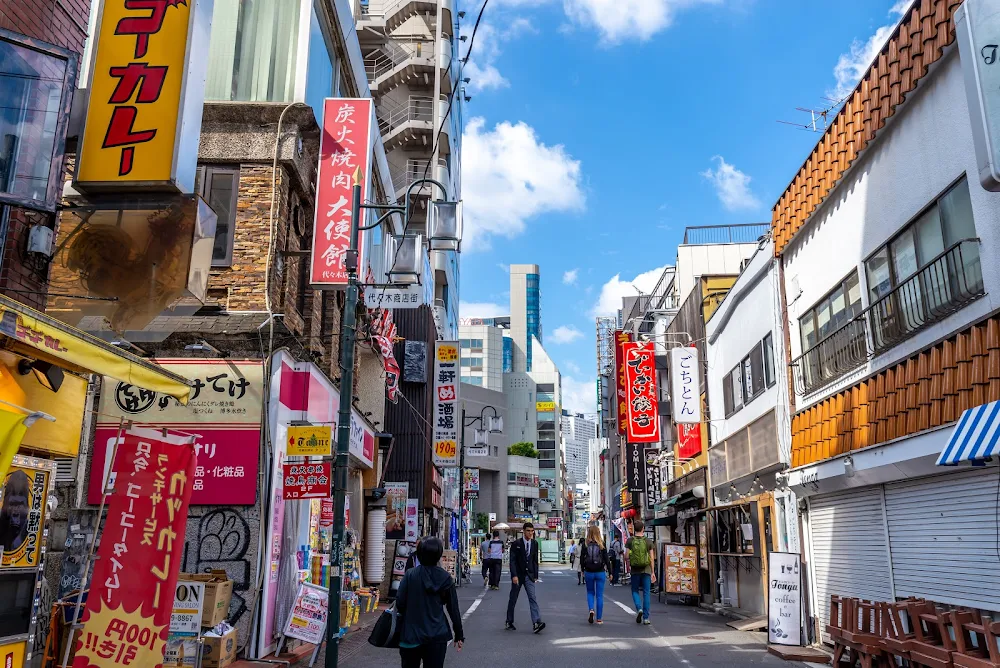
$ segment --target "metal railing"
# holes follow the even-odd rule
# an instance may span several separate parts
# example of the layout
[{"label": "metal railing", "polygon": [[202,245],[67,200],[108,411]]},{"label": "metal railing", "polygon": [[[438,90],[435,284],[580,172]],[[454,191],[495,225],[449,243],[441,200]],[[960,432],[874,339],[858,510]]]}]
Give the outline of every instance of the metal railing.
[{"label": "metal railing", "polygon": [[367,78],[370,84],[391,71],[403,62],[416,58],[434,59],[434,40],[412,40],[408,41],[388,40],[377,49],[364,57],[364,64]]},{"label": "metal railing", "polygon": [[420,121],[433,122],[433,98],[427,97],[410,96],[405,103],[394,106],[383,103],[382,107],[377,114],[379,127],[383,139],[388,138],[391,133],[399,127],[410,121]]},{"label": "metal railing", "polygon": [[965,239],[948,248],[915,273],[874,302],[870,306],[791,362],[798,394],[807,395],[835,381],[931,325],[948,317],[985,294],[978,239]]},{"label": "metal railing", "polygon": [[[407,159],[405,167],[398,168],[394,165],[390,164],[390,173],[393,185],[397,193],[405,190],[414,182],[425,177],[436,178],[429,169],[430,160]],[[426,194],[434,187],[429,184],[425,184],[415,191],[419,194]],[[438,159],[438,167],[447,170],[447,161]]]},{"label": "metal railing", "polygon": [[770,223],[751,223],[745,224],[701,226],[692,226],[685,229],[683,245],[700,245],[730,243],[754,243],[769,232],[771,226]]}]

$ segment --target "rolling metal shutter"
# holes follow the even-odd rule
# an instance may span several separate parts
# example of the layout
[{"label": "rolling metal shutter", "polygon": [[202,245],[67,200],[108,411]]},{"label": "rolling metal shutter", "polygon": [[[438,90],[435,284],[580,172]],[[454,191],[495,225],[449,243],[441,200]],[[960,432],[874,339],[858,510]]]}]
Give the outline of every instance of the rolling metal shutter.
[{"label": "rolling metal shutter", "polygon": [[916,596],[942,603],[1000,611],[1000,590],[995,579],[999,563],[997,526],[999,473],[996,467],[951,472],[942,475],[886,485],[885,496],[896,596],[901,597]]},{"label": "rolling metal shutter", "polygon": [[892,600],[892,583],[884,520],[882,490],[880,486],[812,497],[809,506],[809,521],[812,550],[812,569],[816,597],[815,604],[821,621],[820,630],[824,642],[830,641],[824,629],[829,621],[830,595],[850,596],[880,601]]}]

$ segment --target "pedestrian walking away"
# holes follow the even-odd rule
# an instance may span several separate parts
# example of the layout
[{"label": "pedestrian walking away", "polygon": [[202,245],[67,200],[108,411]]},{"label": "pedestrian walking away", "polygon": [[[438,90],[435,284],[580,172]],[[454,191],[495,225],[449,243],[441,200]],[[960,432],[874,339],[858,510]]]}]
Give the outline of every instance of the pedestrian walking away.
[{"label": "pedestrian walking away", "polygon": [[643,535],[644,523],[637,519],[633,523],[634,535],[625,543],[626,557],[631,568],[631,589],[634,603],[637,613],[635,622],[649,625],[650,588],[655,579],[655,556],[652,542]]},{"label": "pedestrian walking away", "polygon": [[402,668],[443,668],[448,644],[453,640],[456,650],[461,651],[465,639],[455,583],[449,573],[438,565],[443,553],[443,542],[435,537],[425,537],[418,544],[416,552],[418,564],[405,574],[398,589],[396,604],[400,627],[400,652]]},{"label": "pedestrian walking away", "polygon": [[486,557],[488,565],[488,585],[491,590],[499,590],[499,585],[502,567],[504,550],[504,545],[500,538],[500,531],[494,530],[492,536],[492,540],[486,543]]},{"label": "pedestrian walking away", "polygon": [[526,522],[523,528],[523,537],[515,541],[510,548],[509,564],[512,584],[508,605],[505,630],[515,631],[514,616],[515,608],[521,589],[524,589],[528,597],[530,613],[533,625],[533,632],[537,634],[545,628],[545,624],[541,619],[536,596],[536,584],[539,574],[539,544],[534,538],[535,531],[532,523]]},{"label": "pedestrian walking away", "polygon": [[571,542],[568,549],[568,554],[570,562],[571,568],[575,568],[575,561],[577,549],[577,545],[575,542]]},{"label": "pedestrian walking away", "polygon": [[489,561],[487,547],[487,541],[483,540],[479,546],[479,556],[481,567],[481,572],[484,587],[488,587],[489,573]]},{"label": "pedestrian walking away", "polygon": [[581,550],[580,559],[586,584],[588,607],[588,623],[603,624],[603,598],[606,581],[606,570],[610,565],[608,554],[599,530],[597,526],[590,526],[587,531],[586,546]]},{"label": "pedestrian walking away", "polygon": [[619,586],[621,564],[623,549],[622,544],[619,538],[615,536],[611,544],[609,555],[611,562],[611,586]]},{"label": "pedestrian walking away", "polygon": [[[583,577],[582,562],[578,560],[577,565],[572,569],[576,572],[578,581],[577,584],[582,586],[584,582]],[[580,538],[576,546],[576,550],[579,554],[585,549],[586,542],[584,538]]]}]

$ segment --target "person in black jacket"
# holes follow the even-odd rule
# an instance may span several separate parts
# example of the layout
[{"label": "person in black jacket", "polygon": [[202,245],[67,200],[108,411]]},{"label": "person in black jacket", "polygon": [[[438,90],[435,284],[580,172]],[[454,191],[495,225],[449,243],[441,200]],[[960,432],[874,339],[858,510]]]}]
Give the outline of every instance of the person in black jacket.
[{"label": "person in black jacket", "polygon": [[603,595],[606,582],[606,569],[610,568],[608,554],[599,530],[597,526],[590,526],[587,531],[586,545],[581,550],[581,564],[586,584],[589,612],[588,621],[592,623],[602,624],[603,608]]},{"label": "person in black jacket", "polygon": [[520,591],[523,587],[528,595],[530,613],[533,624],[533,632],[537,634],[546,627],[541,620],[536,597],[535,587],[539,574],[539,544],[534,538],[534,528],[532,523],[528,522],[523,525],[524,536],[511,544],[509,560],[512,584],[508,605],[505,629],[512,631],[516,630],[513,622],[515,608]]},{"label": "person in black jacket", "polygon": [[[402,668],[419,668],[422,662],[423,668],[443,668],[448,642],[454,640],[456,650],[460,651],[465,643],[461,616],[455,584],[448,572],[438,566],[443,553],[443,545],[440,539],[433,537],[424,537],[418,544],[416,552],[418,564],[406,573],[399,587],[396,599],[396,607],[401,626],[400,635],[400,651]],[[445,608],[451,621],[450,627],[445,615]]]}]

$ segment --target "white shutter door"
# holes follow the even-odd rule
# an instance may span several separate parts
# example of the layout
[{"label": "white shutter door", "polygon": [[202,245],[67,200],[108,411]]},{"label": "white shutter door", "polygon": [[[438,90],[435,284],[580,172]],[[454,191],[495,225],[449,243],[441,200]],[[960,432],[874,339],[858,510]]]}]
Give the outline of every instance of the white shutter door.
[{"label": "white shutter door", "polygon": [[881,601],[892,600],[892,585],[888,548],[885,533],[881,486],[813,497],[809,506],[809,521],[812,546],[812,569],[816,598],[815,604],[821,621],[820,627],[822,640],[829,641],[825,628],[829,621],[830,595],[837,595]]},{"label": "white shutter door", "polygon": [[946,604],[1000,611],[1000,587],[996,586],[998,567],[997,503],[1000,481],[996,467],[950,472],[942,475],[886,485],[885,497],[896,594],[900,597],[916,596]]}]

